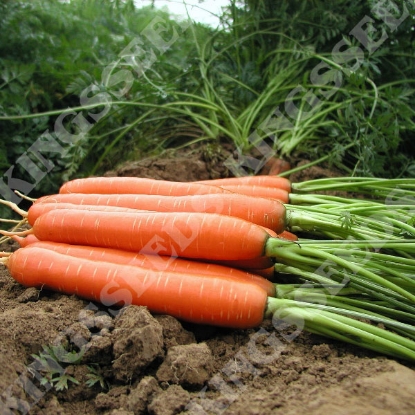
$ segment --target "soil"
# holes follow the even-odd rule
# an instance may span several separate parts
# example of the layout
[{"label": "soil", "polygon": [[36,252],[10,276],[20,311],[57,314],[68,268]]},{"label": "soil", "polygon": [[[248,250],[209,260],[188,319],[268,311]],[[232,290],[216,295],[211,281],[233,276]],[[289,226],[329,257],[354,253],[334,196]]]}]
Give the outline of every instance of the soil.
[{"label": "soil", "polygon": [[[187,324],[167,315],[151,315],[145,307],[129,306],[120,310],[110,309],[70,296],[21,286],[3,269],[0,274],[0,307],[2,315],[0,322],[0,414],[117,415],[149,414],[156,415],[191,414],[261,415],[274,414],[294,415],[305,414],[375,415],[392,414],[415,414],[415,366],[352,346],[266,321],[257,329],[233,330]],[[228,151],[195,150],[168,153],[162,156],[125,164],[107,175],[139,176],[180,181],[189,181],[230,175],[223,162],[230,155]],[[337,174],[320,168],[310,168],[290,178],[295,181]],[[46,347],[54,349],[56,359],[40,358]],[[14,251],[18,246],[7,242],[1,248],[5,251]],[[270,161],[262,172],[277,168]]]}]

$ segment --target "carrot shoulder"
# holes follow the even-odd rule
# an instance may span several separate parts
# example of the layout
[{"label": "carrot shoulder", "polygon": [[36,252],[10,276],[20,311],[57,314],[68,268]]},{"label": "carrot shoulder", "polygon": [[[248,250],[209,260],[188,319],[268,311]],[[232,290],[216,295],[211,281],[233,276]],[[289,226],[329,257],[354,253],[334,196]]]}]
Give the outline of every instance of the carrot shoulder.
[{"label": "carrot shoulder", "polygon": [[75,294],[84,299],[100,302],[106,306],[119,306],[132,304],[146,306],[151,312],[168,314],[180,319],[190,322],[235,328],[248,328],[257,326],[262,322],[267,302],[267,294],[263,289],[252,283],[236,281],[228,278],[174,273],[163,271],[144,270],[140,268],[72,257],[44,249],[34,248],[20,248],[8,258],[7,266],[13,278],[25,286],[50,289],[67,294]]}]

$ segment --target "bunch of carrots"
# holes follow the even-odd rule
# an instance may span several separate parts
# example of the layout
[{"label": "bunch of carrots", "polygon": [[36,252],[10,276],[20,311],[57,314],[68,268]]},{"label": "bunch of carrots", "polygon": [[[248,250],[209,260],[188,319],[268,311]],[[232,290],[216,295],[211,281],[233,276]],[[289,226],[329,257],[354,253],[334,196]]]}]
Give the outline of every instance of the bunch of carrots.
[{"label": "bunch of carrots", "polygon": [[[145,305],[153,312],[169,314],[185,321],[241,329],[256,327],[266,318],[282,319],[311,332],[351,343],[399,358],[415,361],[415,255],[415,230],[413,221],[415,185],[413,180],[390,180],[359,178],[322,179],[295,184],[279,176],[250,176],[188,183],[138,178],[91,178],[74,180],[63,184],[59,193],[34,200],[27,213],[10,202],[3,202],[19,213],[30,226],[27,231],[12,230],[3,234],[19,242],[22,247],[10,255],[3,253],[3,261],[14,279],[25,286],[50,289],[101,303],[106,306]],[[339,190],[359,193],[361,197],[336,197],[317,193],[325,190]],[[390,196],[391,203],[383,202]]]}]

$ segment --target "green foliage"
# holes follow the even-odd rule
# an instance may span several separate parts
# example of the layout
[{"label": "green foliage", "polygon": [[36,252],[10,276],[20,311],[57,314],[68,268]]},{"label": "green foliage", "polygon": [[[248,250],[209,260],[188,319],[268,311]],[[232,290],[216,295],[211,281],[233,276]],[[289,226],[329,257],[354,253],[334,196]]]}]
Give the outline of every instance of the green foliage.
[{"label": "green foliage", "polygon": [[73,351],[69,352],[61,345],[57,346],[47,346],[43,348],[43,352],[41,352],[37,355],[33,354],[31,355],[35,361],[35,366],[36,370],[45,375],[41,380],[41,385],[45,385],[48,383],[54,386],[57,391],[68,389],[68,382],[71,382],[75,384],[79,384],[78,380],[68,374],[62,365],[66,366],[80,363],[83,353],[78,353]]},{"label": "green foliage", "polygon": [[[34,369],[43,375],[40,381],[42,386],[48,384],[52,385],[58,392],[69,388],[69,382],[79,385],[79,381],[68,373],[68,366],[77,365],[81,364],[85,349],[83,349],[79,352],[72,350],[68,350],[63,345],[53,346],[43,346],[43,351],[38,354],[31,355],[34,360],[29,366],[29,370]],[[86,376],[87,379],[85,383],[87,387],[92,387],[98,383],[102,389],[107,389],[107,385],[103,377],[99,371],[99,366],[96,364],[88,366],[89,373]]]},{"label": "green foliage", "polygon": [[90,372],[85,376],[89,379],[85,382],[88,387],[92,387],[97,384],[99,384],[102,389],[108,389],[108,386],[104,378],[99,372],[97,368],[93,366],[88,366],[88,368]]},{"label": "green foliage", "polygon": [[[36,188],[38,193],[52,193],[64,181],[77,176],[100,173],[131,157],[140,157],[167,147],[205,141],[213,145],[229,140],[242,153],[248,153],[261,142],[266,142],[279,156],[318,159],[323,155],[332,154],[330,161],[346,173],[390,177],[414,175],[414,83],[414,8],[410,9],[411,2],[396,1],[398,18],[405,3],[411,15],[392,32],[374,14],[379,1],[342,0],[331,4],[317,0],[295,0],[287,2],[268,0],[230,1],[221,18],[223,27],[215,29],[196,23],[184,31],[167,13],[149,8],[137,9],[132,0],[121,1],[73,0],[66,2],[56,0],[4,1],[0,6],[2,38],[0,42],[0,166],[5,171],[47,129],[52,132],[57,118],[69,107],[84,120],[82,124],[75,125],[73,116],[65,119],[64,125],[68,132],[79,136],[61,153],[44,155],[55,165]],[[368,30],[377,39],[386,31],[389,39],[370,54],[351,31],[366,16],[371,16],[376,32]],[[170,47],[162,51],[140,33],[157,15],[163,19],[163,39],[171,39],[174,33],[179,34]],[[120,54],[131,41],[138,40],[146,58],[152,53],[154,59],[138,74]],[[343,41],[343,50],[361,51],[361,61],[342,60],[332,51]],[[36,171],[18,165],[13,174],[26,179]],[[98,96],[107,106],[102,117],[103,107],[87,108],[86,104]],[[117,84],[108,76],[120,73]],[[315,70],[320,64],[326,66],[322,73]],[[277,110],[286,117],[285,121],[275,115]]]},{"label": "green foliage", "polygon": [[[182,61],[186,53],[185,39],[178,39],[178,47],[182,52],[162,56],[145,77],[136,78],[125,96],[119,93],[121,84],[107,85],[108,71],[112,64],[115,71],[126,70],[135,75],[119,55],[131,42],[139,37],[143,29],[157,16],[172,26],[172,21],[165,12],[157,13],[149,7],[137,10],[132,0],[121,1],[75,0],[64,2],[57,0],[5,1],[0,4],[0,28],[3,34],[0,41],[0,118],[0,166],[3,172],[15,164],[17,159],[47,130],[53,132],[58,117],[66,108],[82,107],[81,94],[91,87],[90,99],[98,91],[109,96],[111,104],[111,115],[94,124],[93,114],[99,114],[102,108],[81,112],[87,122],[93,126],[81,138],[70,145],[65,144],[65,153],[44,154],[54,165],[53,169],[36,187],[35,195],[56,192],[61,183],[78,173],[81,163],[84,170],[97,159],[111,141],[144,111],[137,106],[123,107],[123,101],[136,100],[156,103],[160,101],[164,85],[157,88],[157,84],[182,72]],[[17,164],[12,175],[33,183],[33,178],[27,170],[25,165]],[[123,149],[130,150],[137,137],[135,133],[124,131]],[[80,134],[70,115],[63,124],[70,134]],[[153,51],[155,47],[145,37],[141,36],[143,50]],[[44,171],[44,166],[35,157],[34,162]],[[143,149],[152,144],[144,141]],[[121,152],[119,158],[125,158],[125,152]]]}]

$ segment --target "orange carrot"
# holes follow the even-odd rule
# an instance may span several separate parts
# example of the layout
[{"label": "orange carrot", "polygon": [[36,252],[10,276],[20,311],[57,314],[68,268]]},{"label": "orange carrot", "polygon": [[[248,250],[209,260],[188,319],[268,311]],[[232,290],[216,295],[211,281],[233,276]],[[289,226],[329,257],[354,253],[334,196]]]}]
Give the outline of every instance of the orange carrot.
[{"label": "orange carrot", "polygon": [[77,179],[67,182],[61,186],[59,193],[119,194],[143,194],[166,195],[178,196],[207,194],[218,193],[226,193],[225,190],[217,186],[213,186],[192,182],[179,182],[151,179],[147,178],[125,177],[91,177],[93,178]]},{"label": "orange carrot", "polygon": [[[265,256],[247,260],[219,261],[213,261],[205,260],[206,262],[231,269],[243,270],[247,272],[259,275],[269,279],[271,275],[271,269],[274,270],[274,261],[269,257]],[[28,246],[37,242],[42,242],[34,234],[29,234],[25,237],[21,237],[16,235],[10,237],[22,247]],[[286,234],[286,232],[296,237],[296,236],[287,231],[278,235],[278,238]],[[272,236],[277,236],[273,234],[273,232],[267,232]],[[71,245],[66,245],[74,248],[77,246]],[[59,245],[59,243],[52,243],[55,245]],[[153,257],[159,257],[155,255],[150,255]],[[169,257],[165,257],[159,256],[162,258],[171,258]],[[122,251],[127,253],[127,251]]]},{"label": "orange carrot", "polygon": [[207,184],[212,185],[223,187],[229,185],[244,185],[268,187],[276,188],[291,192],[291,184],[290,180],[282,177],[267,175],[258,175],[256,176],[247,176],[226,178],[197,181],[197,183]]},{"label": "orange carrot", "polygon": [[45,213],[53,210],[60,209],[69,210],[67,209],[86,211],[99,211],[110,212],[129,213],[133,213],[142,212],[142,211],[125,207],[121,207],[100,205],[81,205],[70,203],[34,203],[29,209],[27,213],[27,219],[29,224],[33,226],[35,222],[41,215]]},{"label": "orange carrot", "polygon": [[242,219],[223,215],[202,213],[150,212],[124,213],[97,211],[82,211],[70,209],[61,209],[48,212],[40,216],[33,225],[32,231],[39,239],[74,244],[109,247],[144,253],[155,253],[159,255],[180,256],[184,257],[217,260],[233,260],[257,258],[265,255],[266,244],[269,238],[273,239],[264,228]]},{"label": "orange carrot", "polygon": [[[222,267],[228,270],[232,270],[231,274],[235,271],[241,271],[248,274],[262,277],[269,280],[272,280],[274,276],[274,264],[271,258],[267,257],[262,257],[257,259],[242,261],[197,261],[198,264],[204,263],[208,267]],[[22,247],[26,247],[32,244],[36,246],[36,243],[49,243],[54,246],[63,245],[76,249],[79,245],[72,245],[49,242],[42,242],[32,234],[30,234],[25,237],[21,237],[16,235],[10,237]],[[168,257],[146,254],[133,254],[132,255],[143,256],[141,257],[148,258],[145,262],[148,262],[154,258],[158,258],[155,261],[157,265],[159,263],[173,265],[172,271],[178,271],[176,268],[178,265],[177,261],[182,261],[182,258],[172,257]],[[275,286],[270,287],[266,282],[263,287],[267,291],[269,296],[274,296],[275,292]],[[88,252],[92,253],[96,247],[88,247]],[[72,256],[72,250],[66,252],[62,252]],[[174,258],[174,262],[170,264],[168,258]],[[115,250],[116,251],[131,254],[131,252]],[[100,248],[104,250],[111,250],[111,248]],[[116,262],[111,260],[110,260],[110,262]],[[258,266],[260,268],[254,268]]]},{"label": "orange carrot", "polygon": [[[273,260],[270,258],[265,256],[248,260],[224,261],[215,261],[216,264],[232,268],[248,270],[252,273],[268,277],[270,273],[269,269],[273,268]],[[36,242],[41,242],[34,234],[28,234],[27,236],[23,237],[16,235],[9,236],[22,247],[25,247]],[[273,231],[264,227],[264,228],[270,236],[294,241],[298,240],[298,237],[289,231],[285,231],[278,235]],[[62,209],[67,209],[73,207],[71,204],[61,203]],[[45,209],[42,213],[50,210]],[[85,210],[95,210],[91,208]],[[261,271],[265,269],[265,273]]]},{"label": "orange carrot", "polygon": [[246,184],[237,184],[233,185],[229,184],[225,184],[220,187],[224,189],[236,193],[263,198],[269,198],[278,200],[284,203],[289,203],[289,194],[286,190],[278,188]]},{"label": "orange carrot", "polygon": [[251,328],[259,325],[263,320],[267,302],[267,295],[265,291],[253,283],[238,281],[224,277],[214,277],[173,272],[148,270],[142,268],[71,257],[45,249],[32,247],[19,249],[5,260],[7,266],[12,277],[24,286],[55,290],[70,295],[75,294],[84,299],[101,302],[105,306],[118,306],[132,304],[146,306],[151,312],[168,314],[185,321],[234,328]]},{"label": "orange carrot", "polygon": [[52,195],[40,198],[29,210],[29,223],[33,223],[39,213],[32,212],[38,209],[37,205],[44,203],[71,203],[81,205],[102,205],[163,212],[198,212],[215,213],[238,217],[266,227],[271,229],[280,231],[285,225],[285,206],[277,200],[258,198],[234,193],[179,196],[120,194],[73,194]]},{"label": "orange carrot", "polygon": [[125,265],[141,267],[158,271],[166,271],[215,276],[224,276],[238,280],[252,282],[258,285],[264,289],[270,297],[275,296],[275,286],[268,280],[258,275],[245,271],[220,265],[180,258],[155,255],[149,255],[136,253],[114,249],[77,245],[72,245],[45,241],[33,241],[27,245],[27,248],[37,248],[48,249],[66,255],[74,257]]}]

